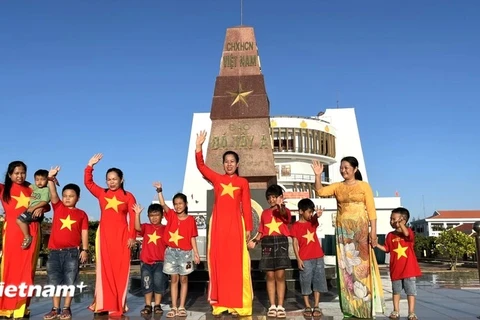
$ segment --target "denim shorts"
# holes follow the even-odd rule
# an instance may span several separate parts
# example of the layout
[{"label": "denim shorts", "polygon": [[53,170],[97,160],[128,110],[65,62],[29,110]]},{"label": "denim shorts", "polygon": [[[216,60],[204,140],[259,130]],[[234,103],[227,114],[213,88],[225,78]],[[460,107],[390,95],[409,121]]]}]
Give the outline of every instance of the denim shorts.
[{"label": "denim shorts", "polygon": [[194,267],[192,250],[187,251],[176,248],[167,247],[165,253],[163,271],[165,274],[172,275],[178,274],[179,275],[187,275],[194,271]]},{"label": "denim shorts", "polygon": [[33,213],[26,211],[25,212],[19,215],[18,220],[22,221],[21,222],[29,224],[29,223],[34,222],[43,222],[44,218],[44,217],[43,213],[41,216],[37,217],[33,217]]},{"label": "denim shorts", "polygon": [[288,254],[288,249],[289,245],[288,238],[282,235],[283,236],[267,236],[261,239],[262,254],[261,259],[259,265],[259,269],[263,271],[272,271],[277,270],[286,269],[291,267],[291,261]]},{"label": "denim shorts", "polygon": [[168,276],[163,273],[163,262],[157,262],[153,264],[142,263],[141,266],[142,291],[144,295],[153,292],[159,294],[164,295],[168,285]]},{"label": "denim shorts", "polygon": [[312,292],[312,286],[314,292],[328,292],[328,288],[326,279],[324,259],[323,257],[321,258],[307,260],[303,260],[304,265],[304,269],[300,271],[300,282],[302,295],[310,295]]},{"label": "denim shorts", "polygon": [[416,278],[414,277],[410,277],[412,278],[407,278],[399,280],[392,281],[392,288],[393,294],[398,295],[402,294],[401,293],[401,292],[403,288],[407,296],[416,296],[417,293],[416,288]]},{"label": "denim shorts", "polygon": [[48,283],[51,285],[75,285],[78,277],[79,271],[79,252],[78,248],[68,248],[64,249],[51,249],[49,255],[46,266],[48,279]]}]

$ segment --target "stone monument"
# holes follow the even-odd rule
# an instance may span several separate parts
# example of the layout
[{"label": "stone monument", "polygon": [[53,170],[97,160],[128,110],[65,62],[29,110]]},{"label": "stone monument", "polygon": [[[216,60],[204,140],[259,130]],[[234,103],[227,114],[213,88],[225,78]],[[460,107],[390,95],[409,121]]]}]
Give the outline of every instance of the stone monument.
[{"label": "stone monument", "polygon": [[276,183],[276,176],[270,127],[270,108],[263,75],[261,69],[257,45],[253,28],[245,26],[227,28],[220,66],[220,72],[216,79],[210,116],[212,121],[205,164],[219,173],[224,173],[223,169],[222,156],[225,151],[231,150],[237,152],[240,158],[239,174],[249,180],[252,196],[252,205],[257,216],[254,215],[255,230],[252,235],[256,234],[259,216],[264,208],[268,207],[265,198],[265,191],[269,184]]}]

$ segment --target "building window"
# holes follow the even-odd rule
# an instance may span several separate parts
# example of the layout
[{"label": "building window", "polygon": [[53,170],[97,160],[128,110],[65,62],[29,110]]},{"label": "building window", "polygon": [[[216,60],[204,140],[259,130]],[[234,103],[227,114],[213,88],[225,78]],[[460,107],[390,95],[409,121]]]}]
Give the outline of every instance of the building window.
[{"label": "building window", "polygon": [[441,224],[435,223],[431,225],[432,232],[433,231],[443,231],[444,229],[444,228],[443,224]]},{"label": "building window", "polygon": [[281,171],[281,175],[287,177],[291,176],[291,166],[289,165],[282,165]]}]

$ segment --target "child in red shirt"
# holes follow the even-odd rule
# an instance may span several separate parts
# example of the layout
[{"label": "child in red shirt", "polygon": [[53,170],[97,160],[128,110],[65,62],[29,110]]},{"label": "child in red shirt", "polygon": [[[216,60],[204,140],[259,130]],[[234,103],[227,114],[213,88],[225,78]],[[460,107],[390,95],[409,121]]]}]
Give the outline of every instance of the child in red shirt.
[{"label": "child in red shirt", "polygon": [[[147,210],[150,223],[145,223],[141,224],[140,219],[140,215],[144,208],[135,203],[134,210],[136,214],[135,221],[135,228],[143,238],[142,245],[142,249],[140,254],[141,266],[141,277],[142,289],[145,300],[145,306],[141,313],[142,316],[149,316],[153,312],[155,316],[162,315],[163,311],[160,304],[168,284],[168,277],[163,273],[164,257],[166,246],[163,238],[165,227],[161,223],[163,215],[163,209],[161,205],[157,204],[151,204]],[[154,298],[154,306],[152,311],[152,298]]]},{"label": "child in red shirt", "polygon": [[[75,208],[80,196],[80,186],[71,183],[64,186],[62,192],[62,199],[60,199],[56,189],[55,178],[61,167],[54,167],[48,173],[48,185],[53,212],[51,232],[48,244],[48,248],[50,251],[46,267],[49,285],[62,286],[75,286],[77,281],[79,272],[79,262],[86,263],[88,256],[88,217],[85,211]],[[73,296],[65,295],[64,307],[60,311],[61,296],[57,296],[53,297],[53,307],[51,311],[44,316],[44,320],[61,319],[70,319],[72,316],[70,307]]]},{"label": "child in red shirt", "polygon": [[[266,198],[271,208],[265,209],[262,213],[258,233],[255,238],[249,241],[248,247],[252,250],[261,238],[262,254],[260,264],[260,269],[266,272],[266,279],[267,289],[270,305],[267,315],[269,317],[285,318],[286,314],[283,306],[286,286],[285,281],[285,269],[292,267],[288,252],[289,243],[288,241],[289,231],[288,226],[291,220],[291,214],[290,210],[286,208],[283,202],[283,190],[280,186],[275,184],[268,187],[266,191]],[[278,305],[275,304],[275,292],[278,298]]]},{"label": "child in red shirt", "polygon": [[[305,304],[304,317],[321,317],[322,313],[319,307],[320,297],[320,292],[328,292],[328,288],[326,280],[324,258],[324,254],[316,232],[317,228],[319,224],[318,219],[322,214],[322,210],[317,208],[315,215],[315,206],[312,200],[308,199],[303,199],[298,202],[299,220],[293,224],[290,230],[290,234],[293,239],[293,246],[300,272],[300,281],[301,289]],[[313,285],[314,302],[315,308],[311,308],[309,297],[312,292]]]},{"label": "child in red shirt", "polygon": [[399,319],[400,315],[399,311],[400,295],[403,287],[407,297],[409,311],[408,320],[417,320],[414,309],[415,305],[416,287],[416,277],[421,276],[421,271],[417,261],[414,249],[414,233],[412,229],[405,226],[410,216],[409,212],[406,208],[400,207],[393,210],[391,214],[390,223],[395,230],[387,235],[385,242],[383,246],[378,244],[377,248],[390,253],[390,275],[392,283],[393,301],[394,309],[388,318],[393,319]]},{"label": "child in red shirt", "polygon": [[[196,239],[198,232],[196,222],[193,216],[188,216],[187,197],[183,193],[177,193],[173,198],[173,202],[175,210],[169,208],[166,204],[162,193],[163,189],[161,184],[157,182],[153,184],[155,186],[160,204],[163,208],[167,222],[165,229],[164,237],[167,247],[165,254],[165,258],[163,272],[171,276],[171,285],[170,289],[171,293],[172,306],[166,316],[167,318],[180,317],[186,317],[187,313],[185,307],[187,291],[188,291],[188,275],[194,270],[192,259],[196,265],[200,263]],[[178,291],[178,282],[180,282],[180,303],[177,309]]]}]

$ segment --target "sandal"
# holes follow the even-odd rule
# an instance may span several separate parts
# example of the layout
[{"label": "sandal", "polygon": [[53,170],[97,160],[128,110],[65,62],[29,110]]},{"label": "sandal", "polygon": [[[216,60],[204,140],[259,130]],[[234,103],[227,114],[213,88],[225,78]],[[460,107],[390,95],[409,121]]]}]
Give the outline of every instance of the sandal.
[{"label": "sandal", "polygon": [[61,314],[60,314],[59,318],[63,320],[66,319],[71,319],[72,317],[72,315],[70,307],[64,307],[62,310]]},{"label": "sandal", "polygon": [[418,320],[418,319],[415,313],[411,313],[409,314],[407,319],[410,320]]},{"label": "sandal", "polygon": [[152,312],[152,306],[150,305],[145,305],[144,310],[143,308],[140,312],[141,315],[150,315]]},{"label": "sandal", "polygon": [[281,306],[277,308],[276,312],[277,314],[277,318],[286,318],[286,314],[285,309],[283,306]]},{"label": "sandal", "polygon": [[22,249],[26,249],[31,245],[32,241],[32,236],[28,236],[24,238],[21,246]]},{"label": "sandal", "polygon": [[272,305],[268,310],[267,315],[267,317],[276,317],[277,315],[277,311],[276,306]]},{"label": "sandal", "polygon": [[184,307],[180,307],[179,309],[178,307],[178,311],[177,316],[182,317],[187,317],[187,313],[185,308]]},{"label": "sandal", "polygon": [[45,320],[50,320],[57,319],[60,315],[60,309],[58,308],[51,308],[53,309],[42,318]]},{"label": "sandal", "polygon": [[400,319],[400,315],[399,312],[395,311],[392,311],[390,315],[389,314],[389,319]]},{"label": "sandal", "polygon": [[313,315],[313,311],[311,307],[308,307],[304,309],[303,316],[306,317],[312,317]]},{"label": "sandal", "polygon": [[153,311],[154,309],[154,314],[157,314],[158,315],[163,313],[163,308],[162,310],[161,305],[155,305]]},{"label": "sandal", "polygon": [[177,316],[177,309],[176,307],[172,307],[168,312],[166,316],[168,318],[173,318]]},{"label": "sandal", "polygon": [[314,307],[316,308],[313,308],[312,316],[315,317],[321,317],[323,314],[320,308],[318,307]]}]

